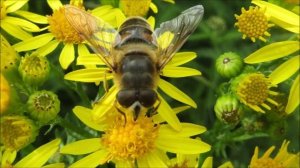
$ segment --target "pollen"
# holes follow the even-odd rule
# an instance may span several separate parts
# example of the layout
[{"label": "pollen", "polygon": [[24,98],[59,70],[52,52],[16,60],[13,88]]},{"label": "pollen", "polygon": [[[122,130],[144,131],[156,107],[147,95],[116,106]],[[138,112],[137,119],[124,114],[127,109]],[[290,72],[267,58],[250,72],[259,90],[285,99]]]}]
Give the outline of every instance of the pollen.
[{"label": "pollen", "polygon": [[285,167],[281,164],[283,163],[278,163],[278,162],[271,158],[267,157],[268,158],[261,158],[254,161],[256,162],[252,162],[250,166],[250,168],[271,168],[269,167],[276,168],[283,168]]},{"label": "pollen", "polygon": [[129,160],[133,161],[138,158],[142,157],[142,156],[155,148],[154,142],[158,135],[158,126],[152,122],[151,118],[146,117],[141,115],[137,120],[128,120],[128,117],[126,122],[119,117],[114,121],[111,127],[107,130],[102,139],[102,143],[107,149],[110,153],[109,159],[122,160]]},{"label": "pollen", "polygon": [[248,74],[244,74],[239,77],[235,82],[236,84],[236,93],[240,101],[251,108],[257,111],[262,112],[266,112],[259,107],[259,106],[263,106],[265,108],[269,110],[272,108],[266,104],[267,101],[277,106],[279,104],[270,98],[269,99],[270,95],[278,95],[278,93],[270,90],[270,87],[272,87],[270,80],[263,75],[264,74],[256,73],[252,73]]},{"label": "pollen", "polygon": [[260,8],[256,6],[257,7],[254,7],[250,6],[249,10],[245,10],[243,7],[241,15],[235,15],[237,21],[234,25],[238,27],[239,32],[243,33],[243,37],[241,38],[246,39],[244,38],[249,37],[253,43],[254,42],[255,42],[257,38],[261,40],[262,41],[266,42],[266,39],[262,36],[268,36],[272,35],[268,32],[268,29],[275,25],[267,23],[269,22],[265,14],[265,9]]},{"label": "pollen", "polygon": [[65,16],[65,8],[64,6],[54,11],[52,15],[53,16],[48,16],[49,27],[49,31],[54,35],[57,40],[66,43],[70,43],[77,44],[83,42],[83,40],[73,27],[70,25]]}]

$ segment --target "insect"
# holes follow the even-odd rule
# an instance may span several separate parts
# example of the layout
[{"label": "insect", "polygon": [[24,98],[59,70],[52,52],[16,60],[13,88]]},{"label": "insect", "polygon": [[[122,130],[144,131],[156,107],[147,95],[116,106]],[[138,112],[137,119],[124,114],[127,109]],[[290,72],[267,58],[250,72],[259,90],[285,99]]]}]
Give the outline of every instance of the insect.
[{"label": "insect", "polygon": [[[132,109],[134,118],[137,118],[142,109],[151,109],[155,112],[159,106],[160,102],[157,93],[157,82],[162,71],[166,64],[171,60],[174,55],[182,46],[188,38],[191,33],[196,29],[203,16],[204,10],[202,5],[194,6],[184,11],[177,17],[161,24],[159,28],[152,30],[148,22],[141,17],[129,17],[117,30],[107,23],[74,6],[68,5],[66,8],[66,17],[71,26],[75,29],[80,36],[85,39],[94,51],[109,68],[114,77],[114,82],[120,89],[116,95],[116,99],[118,106],[128,109]],[[118,110],[123,113],[121,109],[117,107]]]}]

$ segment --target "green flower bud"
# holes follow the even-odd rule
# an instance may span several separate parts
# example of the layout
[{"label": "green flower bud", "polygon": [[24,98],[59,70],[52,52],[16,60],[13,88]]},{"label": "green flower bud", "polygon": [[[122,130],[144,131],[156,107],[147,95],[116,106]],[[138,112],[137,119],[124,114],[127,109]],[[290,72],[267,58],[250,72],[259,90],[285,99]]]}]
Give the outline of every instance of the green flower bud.
[{"label": "green flower bud", "polygon": [[49,74],[50,70],[50,66],[48,61],[46,57],[42,57],[34,53],[30,55],[26,55],[26,56],[22,58],[19,67],[19,71],[22,77],[23,81],[31,85],[39,86],[43,84],[47,78]]},{"label": "green flower bud", "polygon": [[240,120],[242,113],[242,108],[238,100],[238,99],[231,95],[224,95],[218,98],[214,107],[214,110],[218,119],[223,122],[227,124],[233,124],[233,125],[237,124]]},{"label": "green flower bud", "polygon": [[217,16],[212,16],[208,18],[207,23],[208,26],[211,30],[212,28],[212,31],[219,33],[221,33],[225,31],[226,29],[226,24],[225,20],[221,17]]},{"label": "green flower bud", "polygon": [[45,124],[54,119],[57,115],[60,110],[60,102],[57,96],[57,95],[52,92],[43,90],[44,91],[38,91],[34,93],[30,96],[28,101],[27,103],[28,111],[31,117],[39,122],[39,123],[44,124]]},{"label": "green flower bud", "polygon": [[235,53],[231,52],[227,52],[218,57],[216,61],[216,69],[219,74],[224,77],[229,78],[237,76],[241,71],[243,67],[243,62],[240,56]]},{"label": "green flower bud", "polygon": [[5,38],[1,35],[0,34],[1,42],[0,40],[1,48],[0,52],[1,58],[1,72],[4,72],[9,71],[15,68],[17,68],[17,66],[19,62],[20,58],[16,51],[14,49]]},{"label": "green flower bud", "polygon": [[4,145],[6,149],[17,150],[18,150],[24,147],[33,142],[38,134],[38,130],[36,126],[34,125],[33,121],[29,119],[24,116],[2,116],[0,122],[0,127],[1,125],[0,134],[0,143]]}]

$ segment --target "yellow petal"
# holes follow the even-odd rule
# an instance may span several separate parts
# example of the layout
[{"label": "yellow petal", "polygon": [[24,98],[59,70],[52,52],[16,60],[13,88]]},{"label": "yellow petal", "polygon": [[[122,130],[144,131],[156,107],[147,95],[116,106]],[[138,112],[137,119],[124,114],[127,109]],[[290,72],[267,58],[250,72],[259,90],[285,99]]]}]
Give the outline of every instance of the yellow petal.
[{"label": "yellow petal", "polygon": [[285,111],[288,114],[292,113],[299,105],[300,101],[299,97],[300,92],[299,87],[300,87],[299,82],[300,78],[299,80],[299,74],[294,81],[290,90],[288,101]]},{"label": "yellow petal", "polygon": [[18,10],[19,11],[15,11],[14,14],[16,14],[25,18],[31,21],[32,22],[42,24],[47,24],[48,22],[47,17],[40,15],[30,12],[26,11]]},{"label": "yellow petal", "polygon": [[54,37],[51,33],[47,33],[45,34],[39,35],[25,40],[14,45],[13,46],[15,50],[19,52],[23,51],[27,51],[31,50],[36,49],[45,45],[51,41]]},{"label": "yellow petal", "polygon": [[104,6],[100,6],[96,8],[91,11],[92,15],[96,16],[102,18],[100,17],[107,14],[114,8],[110,5],[102,5]]},{"label": "yellow petal", "polygon": [[103,96],[100,101],[96,103],[94,108],[92,112],[92,116],[94,121],[101,121],[102,116],[104,115],[113,108],[114,104],[116,100],[116,95],[118,91],[118,90],[115,85],[114,86],[110,88],[108,92]]},{"label": "yellow petal", "polygon": [[[189,109],[191,107],[189,106],[180,106],[182,107],[173,108],[174,113],[176,114],[185,110]],[[162,115],[154,115],[153,117],[153,121],[156,123],[161,123],[166,121],[160,116]]]},{"label": "yellow petal", "polygon": [[168,167],[162,160],[156,152],[155,151],[150,153],[146,156],[146,159],[148,163],[149,167],[158,168],[168,168]]},{"label": "yellow petal", "polygon": [[79,55],[77,59],[77,65],[105,65],[105,63],[99,58],[100,57],[96,55],[98,54],[90,54],[86,55]]},{"label": "yellow petal", "polygon": [[59,61],[61,65],[61,66],[63,69],[67,69],[70,64],[74,61],[75,57],[74,45],[70,43],[67,43],[63,48],[59,57]]},{"label": "yellow petal", "polygon": [[16,11],[25,5],[29,0],[20,0],[22,1],[18,0],[15,0],[15,3],[14,3],[7,8],[6,11],[8,13]]},{"label": "yellow petal", "polygon": [[155,13],[159,12],[158,11],[158,10],[157,6],[153,3],[151,1],[150,6],[151,10]]},{"label": "yellow petal", "polygon": [[271,83],[275,85],[284,81],[289,78],[296,72],[299,70],[299,64],[300,56],[294,56],[287,61],[282,64],[273,71],[269,76]]},{"label": "yellow petal", "polygon": [[184,93],[175,87],[175,86],[168,82],[162,79],[159,79],[158,85],[160,89],[161,89],[168,95],[176,100],[180,101],[181,102],[191,106],[195,108],[197,107],[196,103],[188,96]]},{"label": "yellow petal", "polygon": [[184,137],[188,137],[200,134],[206,131],[206,128],[202,126],[194,124],[188,123],[181,123],[182,127],[182,129],[181,131],[177,131],[175,130],[167,124],[165,124],[161,125],[159,130],[159,134],[161,134],[165,136],[173,136]]},{"label": "yellow petal", "polygon": [[61,7],[63,6],[63,5],[60,0],[47,0],[48,5],[50,6],[53,11],[56,10],[57,10]]},{"label": "yellow petal", "polygon": [[55,164],[51,164],[41,167],[44,168],[65,168],[65,164],[63,163],[53,163]]},{"label": "yellow petal", "polygon": [[74,114],[81,120],[79,121],[81,121],[86,125],[91,128],[95,130],[102,131],[103,131],[103,126],[99,124],[96,124],[92,119],[92,111],[91,109],[80,106],[75,106],[73,109]]},{"label": "yellow petal", "polygon": [[202,168],[213,168],[213,157],[207,157],[204,161],[201,167]]},{"label": "yellow petal", "polygon": [[137,158],[137,163],[138,167],[142,167],[140,168],[146,167],[150,167],[147,160],[147,155],[143,157],[142,157],[138,159]]},{"label": "yellow petal", "polygon": [[251,64],[269,61],[283,57],[295,52],[299,50],[300,45],[299,41],[281,41],[283,42],[279,42],[273,43],[263,47],[251,54],[247,57],[244,60],[245,63]]},{"label": "yellow petal", "polygon": [[9,34],[21,40],[25,40],[31,38],[32,36],[32,35],[23,30],[17,26],[13,25],[9,23],[4,19],[5,20],[1,20],[1,28]]},{"label": "yellow petal", "polygon": [[54,153],[58,150],[61,140],[60,139],[56,139],[44,145],[43,145],[36,149],[32,152],[26,156],[14,165],[14,167],[40,167],[44,165]]},{"label": "yellow petal", "polygon": [[34,32],[40,31],[40,28],[34,24],[26,20],[14,17],[8,16],[6,16],[5,19],[7,23],[11,23],[10,24],[19,26],[23,29],[27,31]]},{"label": "yellow petal", "polygon": [[173,0],[163,0],[163,1],[173,4],[175,4],[175,1]]},{"label": "yellow petal", "polygon": [[78,44],[78,56],[85,55],[89,55],[90,53],[86,45],[82,43]]},{"label": "yellow petal", "polygon": [[176,115],[176,114],[164,99],[159,95],[158,96],[161,101],[161,103],[158,109],[158,114],[169,124],[170,124],[171,127],[178,131],[180,131],[182,128],[181,124],[180,122]]},{"label": "yellow petal", "polygon": [[90,138],[92,139],[87,139],[81,140],[68,144],[65,146],[61,148],[60,153],[66,154],[79,155],[91,153],[95,151],[100,150],[102,147],[101,143],[101,139],[99,138]]},{"label": "yellow petal", "polygon": [[183,67],[179,67],[169,66],[167,64],[163,70],[161,75],[163,76],[175,78],[179,78],[183,77],[194,76],[201,75],[201,72],[195,69]]},{"label": "yellow petal", "polygon": [[45,45],[37,49],[36,52],[39,53],[40,56],[45,56],[47,55],[56,49],[60,42],[58,42],[58,41],[54,39],[54,40],[51,41],[46,44],[48,45]]},{"label": "yellow petal", "polygon": [[105,150],[100,150],[98,151],[93,153],[79,160],[71,165],[70,164],[70,168],[87,168],[92,167],[92,168],[96,167],[101,164],[102,164],[107,161],[109,153]]},{"label": "yellow petal", "polygon": [[108,68],[89,68],[87,69],[82,69],[70,72],[71,73],[66,74],[64,78],[67,80],[77,81],[82,82],[97,82],[105,80],[105,76],[106,78],[106,80],[112,79],[113,77],[111,73],[107,73]]},{"label": "yellow petal", "polygon": [[266,15],[272,16],[270,18],[270,20],[279,26],[286,29],[290,31],[288,28],[293,27],[297,28],[298,26],[298,31],[294,32],[299,34],[299,15],[296,14],[292,12],[274,4],[265,1],[255,0],[251,2],[261,7],[266,9]]},{"label": "yellow petal", "polygon": [[129,160],[118,160],[120,161],[116,161],[115,164],[115,168],[128,168],[132,167],[132,162],[131,164]]},{"label": "yellow petal", "polygon": [[229,161],[228,161],[224,163],[217,168],[234,168],[233,164]]},{"label": "yellow petal", "polygon": [[159,135],[157,138],[155,143],[158,148],[162,150],[172,152],[170,153],[189,154],[198,154],[210,151],[211,147],[211,146],[201,141],[202,140],[186,138],[173,136],[174,137],[161,135],[159,133]]},{"label": "yellow petal", "polygon": [[172,59],[167,65],[168,66],[178,66],[186,63],[189,62],[197,57],[196,53],[194,52],[179,52],[177,53],[176,53]]},{"label": "yellow petal", "polygon": [[150,16],[147,20],[147,21],[150,25],[152,30],[154,30],[155,26],[155,18],[152,16]]}]

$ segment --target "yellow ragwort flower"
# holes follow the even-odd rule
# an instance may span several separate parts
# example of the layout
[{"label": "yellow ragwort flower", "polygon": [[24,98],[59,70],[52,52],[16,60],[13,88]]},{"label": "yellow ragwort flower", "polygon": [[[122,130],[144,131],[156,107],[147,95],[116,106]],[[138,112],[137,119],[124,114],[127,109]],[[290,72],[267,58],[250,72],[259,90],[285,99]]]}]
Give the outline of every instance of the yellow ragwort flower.
[{"label": "yellow ragwort flower", "polygon": [[256,147],[250,163],[249,168],[271,168],[269,167],[276,168],[299,168],[299,152],[296,154],[289,153],[287,149],[289,144],[289,141],[285,141],[287,140],[283,141],[282,145],[277,154],[273,159],[270,155],[274,150],[275,148],[275,146],[270,147],[264,154],[263,156],[259,158],[258,155],[259,151],[258,147]]},{"label": "yellow ragwort flower", "polygon": [[[47,21],[49,24],[48,28],[49,32],[34,37],[23,41],[12,46],[19,52],[23,51],[27,51],[37,49],[37,53],[42,56],[45,56],[55,50],[59,44],[63,43],[64,45],[59,57],[59,61],[63,69],[67,69],[72,62],[74,61],[75,57],[75,47],[77,44],[77,53],[82,56],[89,55],[90,53],[87,47],[83,42],[83,39],[79,35],[72,27],[67,20],[65,16],[65,6],[58,0],[48,0],[47,2],[53,11],[52,15],[47,17]],[[114,26],[117,27],[125,18],[124,14],[117,8],[113,9],[112,6],[104,5],[106,6],[101,6],[90,11],[92,15],[99,17]],[[84,10],[83,0],[70,0],[70,4],[78,7]]]},{"label": "yellow ragwort flower", "polygon": [[1,72],[0,83],[1,83],[0,88],[1,86],[0,91],[1,89],[0,96],[0,103],[1,101],[0,108],[0,115],[4,114],[6,111],[8,107],[10,100],[10,87],[8,82],[5,77],[4,77]]},{"label": "yellow ragwort flower", "polygon": [[[41,167],[49,160],[52,155],[56,153],[59,147],[59,145],[61,141],[60,139],[56,139],[39,147],[20,160],[15,163],[14,162],[18,153],[14,150],[8,150],[2,147],[0,147],[0,162],[1,160],[0,166],[3,168],[9,168],[16,167],[20,168],[37,167]],[[65,167],[63,163],[56,163],[54,164],[50,164],[44,167],[62,168]]]},{"label": "yellow ragwort flower", "polygon": [[[288,79],[294,75],[300,68],[299,63],[299,54],[300,44],[298,40],[293,41],[289,40],[285,40],[287,41],[275,42],[265,46],[252,53],[247,57],[244,60],[245,63],[252,64],[272,61],[280,58],[289,56],[294,53],[294,56],[290,58],[275,69],[269,76],[270,80],[273,85],[276,85]],[[253,0],[252,3],[253,3],[265,9],[266,9],[266,15],[270,16],[270,21],[283,28],[295,34],[299,34],[299,15],[296,14],[281,7],[271,3],[263,1]],[[288,114],[292,113],[298,107],[300,103],[299,87],[299,75],[295,78],[291,87],[287,105],[285,111]]]},{"label": "yellow ragwort flower", "polygon": [[273,24],[269,24],[268,21],[267,16],[263,13],[265,13],[265,9],[257,7],[253,7],[251,6],[250,5],[249,10],[245,10],[243,7],[241,15],[235,15],[237,21],[234,25],[238,27],[239,32],[243,33],[242,39],[243,38],[244,40],[247,36],[248,37],[250,38],[252,42],[255,42],[257,38],[261,40],[262,41],[266,42],[266,40],[263,36],[269,36],[271,35],[268,31],[269,28],[273,26]]},{"label": "yellow ragwort flower", "polygon": [[[213,168],[213,157],[207,157],[204,161],[201,167],[202,168]],[[229,161],[226,162],[221,165],[217,167],[219,168],[232,168],[234,167],[232,163]]]},{"label": "yellow ragwort flower", "polygon": [[198,139],[189,138],[202,133],[206,131],[205,127],[188,123],[182,123],[182,131],[175,131],[170,125],[152,121],[152,117],[140,116],[135,121],[132,116],[126,116],[126,123],[123,116],[115,110],[110,111],[111,118],[106,120],[102,120],[102,123],[96,124],[92,120],[92,109],[77,106],[72,110],[78,118],[88,126],[104,133],[101,138],[94,138],[82,140],[66,145],[61,149],[61,153],[77,155],[90,154],[85,157],[72,164],[70,167],[84,167],[87,165],[95,167],[101,164],[111,161],[115,163],[117,167],[132,167],[136,164],[140,167],[167,167],[165,160],[167,152],[183,154],[198,154],[206,152],[210,150],[210,145],[207,144]]},{"label": "yellow ragwort flower", "polygon": [[260,112],[265,113],[265,109],[264,111],[260,106],[261,106],[269,110],[272,108],[270,106],[266,104],[268,102],[275,105],[278,105],[278,103],[274,101],[274,100],[270,98],[270,95],[278,95],[278,93],[270,90],[271,87],[275,87],[275,86],[271,84],[270,80],[260,73],[245,73],[247,74],[242,74],[235,79],[232,83],[232,88],[231,88],[237,96],[240,101],[244,104],[256,111]]},{"label": "yellow ragwort flower", "polygon": [[[41,29],[33,23],[39,23],[44,24],[48,21],[42,16],[26,11],[21,10],[21,8],[30,0],[15,1],[5,0],[1,0],[0,3],[1,14],[0,15],[0,20],[1,22],[0,27],[9,34],[21,40],[30,39],[32,35],[26,31],[32,32],[36,32],[41,31]],[[21,18],[19,17],[14,16],[10,16],[11,14],[21,16]]]}]

